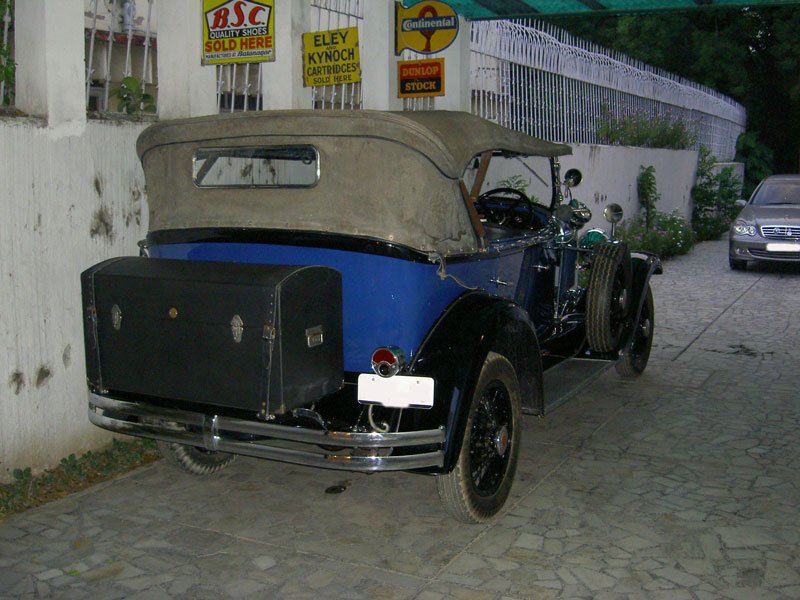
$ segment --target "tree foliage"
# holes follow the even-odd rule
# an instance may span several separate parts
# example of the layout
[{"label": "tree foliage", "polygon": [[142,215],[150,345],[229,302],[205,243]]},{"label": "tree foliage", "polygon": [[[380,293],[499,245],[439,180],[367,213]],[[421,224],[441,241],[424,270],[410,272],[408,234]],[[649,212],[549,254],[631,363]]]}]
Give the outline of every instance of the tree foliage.
[{"label": "tree foliage", "polygon": [[742,197],[746,198],[750,196],[758,183],[766,177],[773,173],[774,167],[774,159],[772,150],[758,140],[758,135],[754,132],[747,132],[740,135],[736,144],[736,160],[745,165],[745,176],[742,189]]},{"label": "tree foliage", "polygon": [[656,211],[656,203],[660,198],[660,194],[657,190],[655,171],[655,167],[651,165],[647,166],[640,166],[640,172],[637,181],[637,190],[640,203],[644,210],[645,216],[645,224],[647,231],[651,228],[653,217]]},{"label": "tree foliage", "polygon": [[764,143],[774,154],[776,171],[795,172],[800,168],[800,46],[797,42],[797,33],[800,29],[800,7],[795,6],[756,8],[715,8],[633,15],[550,18],[555,24],[605,47],[621,51],[634,58],[710,87],[741,102],[748,111],[748,131],[759,132],[757,141]]},{"label": "tree foliage", "polygon": [[741,194],[741,184],[730,166],[722,168],[719,172],[713,171],[717,160],[706,147],[701,147],[699,152],[696,182],[691,191],[693,203],[692,227],[698,241],[717,239],[729,228],[733,219],[738,211],[735,203]]}]

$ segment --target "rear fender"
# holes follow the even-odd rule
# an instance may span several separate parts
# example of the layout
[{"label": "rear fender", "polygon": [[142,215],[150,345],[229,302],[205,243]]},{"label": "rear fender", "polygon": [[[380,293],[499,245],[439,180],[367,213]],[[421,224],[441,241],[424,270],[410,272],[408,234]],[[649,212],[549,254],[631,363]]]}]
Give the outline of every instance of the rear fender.
[{"label": "rear fender", "polygon": [[[513,364],[520,384],[523,412],[541,412],[543,405],[542,368],[539,346],[533,324],[524,309],[509,300],[492,297],[476,291],[462,296],[451,305],[428,334],[410,368],[414,374],[433,377],[436,381],[435,405],[424,420],[446,425],[445,460],[444,471],[449,472],[455,464],[463,438],[470,398],[473,393],[483,364],[490,351],[503,355]],[[407,411],[419,417],[422,411]],[[422,426],[421,421],[413,426]]]}]

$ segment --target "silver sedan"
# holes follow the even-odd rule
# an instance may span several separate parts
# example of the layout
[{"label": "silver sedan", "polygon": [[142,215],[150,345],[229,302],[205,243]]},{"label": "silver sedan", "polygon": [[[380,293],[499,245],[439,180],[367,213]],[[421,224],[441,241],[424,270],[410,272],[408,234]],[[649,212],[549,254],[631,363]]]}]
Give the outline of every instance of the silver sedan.
[{"label": "silver sedan", "polygon": [[759,261],[777,261],[800,262],[800,175],[774,175],[763,180],[746,203],[742,201],[743,208],[731,227],[729,251],[729,265],[732,270],[745,270],[748,262]]}]

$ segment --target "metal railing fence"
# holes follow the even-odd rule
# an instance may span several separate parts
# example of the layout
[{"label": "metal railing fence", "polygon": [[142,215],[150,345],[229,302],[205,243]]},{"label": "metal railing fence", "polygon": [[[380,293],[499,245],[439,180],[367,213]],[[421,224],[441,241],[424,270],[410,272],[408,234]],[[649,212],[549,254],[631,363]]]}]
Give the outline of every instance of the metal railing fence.
[{"label": "metal railing fence", "polygon": [[711,89],[579,39],[551,25],[530,21],[476,21],[471,23],[471,69],[472,109],[474,113],[513,129],[550,140],[569,143],[602,143],[597,132],[604,119],[621,120],[629,116],[646,119],[663,118],[680,121],[696,138],[696,144],[708,147],[719,160],[728,160],[734,158],[736,138],[744,131],[746,116],[744,108],[733,100]]},{"label": "metal railing fence", "polygon": [[[263,110],[262,85],[264,78],[265,63],[217,65],[217,104],[219,112],[258,110]],[[310,0],[311,22],[315,24],[317,31],[343,28],[357,26],[361,37],[364,18],[364,0]],[[311,107],[318,109],[360,109],[363,105],[363,99],[361,82],[312,87]]]},{"label": "metal railing fence", "polygon": [[[741,105],[718,92],[579,39],[551,25],[532,21],[476,21],[469,23],[471,111],[503,125],[542,138],[570,143],[602,143],[597,134],[604,119],[621,120],[627,117],[668,118],[681,121],[696,137],[697,144],[707,146],[720,161],[734,158],[736,138],[744,129],[747,114]],[[89,110],[115,110],[110,98],[126,76],[139,80],[142,93],[157,94],[155,0],[85,0],[86,62],[86,103]],[[262,110],[263,63],[217,67],[217,97],[219,111]],[[321,30],[357,26],[363,41],[365,0],[309,0],[312,25]],[[312,88],[311,107],[319,109],[362,109],[365,85],[354,83]],[[8,0],[0,5],[5,10],[0,16],[0,70],[13,58],[13,0]],[[437,106],[434,98],[405,99],[404,110],[430,110]],[[0,100],[3,105],[13,103],[13,88],[0,76]],[[401,59],[423,57],[406,50]]]},{"label": "metal railing fence", "polygon": [[[364,3],[368,0],[311,0],[312,16],[311,22],[316,25],[316,31],[321,31],[358,26],[359,40],[363,40],[364,12]],[[363,88],[361,82],[312,87],[312,107],[316,109],[327,109],[355,110],[363,108]]]}]

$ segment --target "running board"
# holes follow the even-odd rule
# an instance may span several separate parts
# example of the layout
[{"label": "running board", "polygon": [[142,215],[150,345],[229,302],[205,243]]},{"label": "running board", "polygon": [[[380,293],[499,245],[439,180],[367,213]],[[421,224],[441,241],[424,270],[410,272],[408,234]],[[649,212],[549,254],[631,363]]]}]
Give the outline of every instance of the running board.
[{"label": "running board", "polygon": [[615,360],[603,360],[579,358],[573,358],[564,360],[545,372],[543,380],[544,388],[544,412],[546,413],[556,408],[586,387],[615,364]]}]

